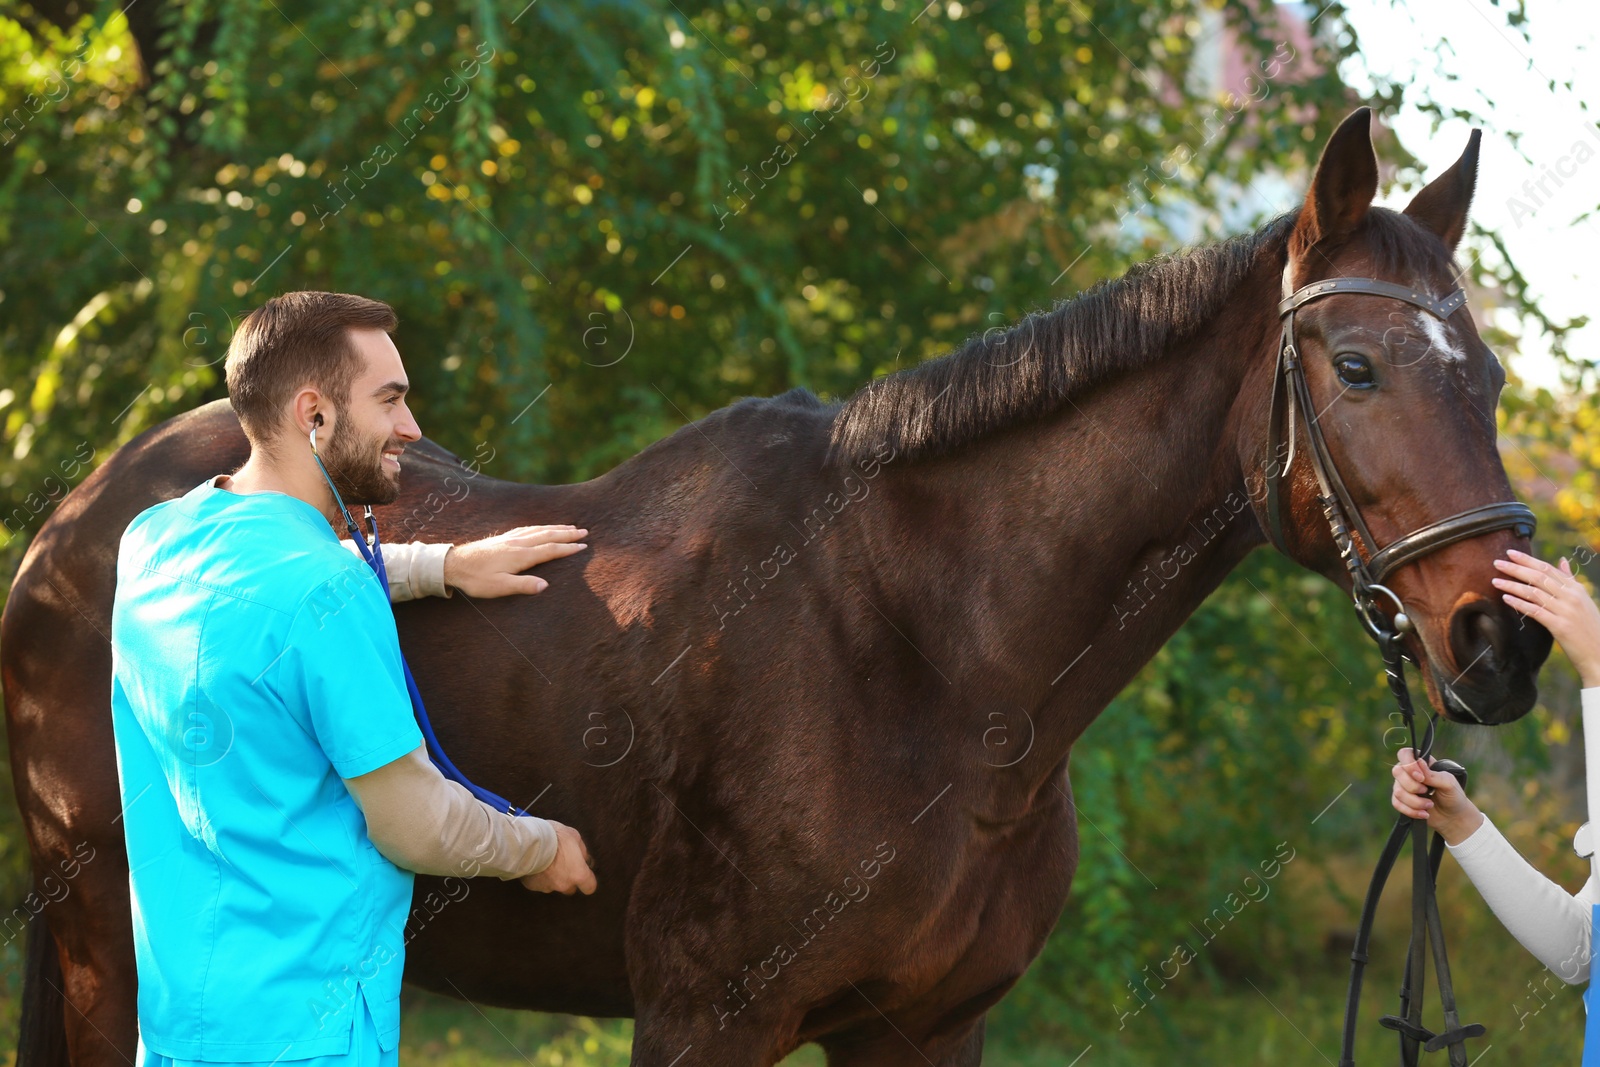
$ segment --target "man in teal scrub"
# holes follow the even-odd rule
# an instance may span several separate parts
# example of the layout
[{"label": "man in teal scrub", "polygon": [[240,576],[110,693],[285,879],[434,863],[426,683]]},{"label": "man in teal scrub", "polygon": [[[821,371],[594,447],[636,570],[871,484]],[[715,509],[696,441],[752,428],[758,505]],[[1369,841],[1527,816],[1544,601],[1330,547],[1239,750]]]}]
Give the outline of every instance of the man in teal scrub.
[{"label": "man in teal scrub", "polygon": [[[530,890],[592,893],[596,885],[581,835],[558,822],[497,812],[439,773],[427,758],[405,684],[388,592],[329,525],[340,513],[309,441],[314,430],[328,477],[348,505],[389,503],[397,497],[401,453],[421,435],[404,402],[408,384],[390,333],[397,323],[388,305],[353,295],[301,291],[274,298],[241,323],[226,361],[229,396],[252,447],[246,464],[137,515],[121,539],[113,614],[112,710],[128,857],[139,990],[137,1067],[293,1061],[301,1067],[392,1067],[398,1061],[399,995],[413,872],[519,878]],[[446,578],[471,595],[537,591],[542,580],[513,573],[584,548],[573,527],[528,527],[442,557]]]}]

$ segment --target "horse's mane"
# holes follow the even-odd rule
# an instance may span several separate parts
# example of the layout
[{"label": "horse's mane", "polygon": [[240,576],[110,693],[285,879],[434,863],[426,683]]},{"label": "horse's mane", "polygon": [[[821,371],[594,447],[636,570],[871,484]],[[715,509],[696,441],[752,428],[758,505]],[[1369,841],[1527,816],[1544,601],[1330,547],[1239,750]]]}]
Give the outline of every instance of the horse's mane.
[{"label": "horse's mane", "polygon": [[[888,443],[899,461],[938,456],[1006,427],[1049,414],[1086,389],[1160,360],[1174,342],[1194,334],[1215,316],[1245,277],[1267,256],[1280,270],[1299,210],[1274,219],[1256,231],[1220,243],[1153,258],[1046,311],[1033,312],[1013,327],[971,338],[954,351],[870,382],[842,403],[832,422],[827,463],[843,465],[864,461]],[[1396,212],[1374,207],[1360,231],[1381,271],[1449,261],[1442,242]]]}]

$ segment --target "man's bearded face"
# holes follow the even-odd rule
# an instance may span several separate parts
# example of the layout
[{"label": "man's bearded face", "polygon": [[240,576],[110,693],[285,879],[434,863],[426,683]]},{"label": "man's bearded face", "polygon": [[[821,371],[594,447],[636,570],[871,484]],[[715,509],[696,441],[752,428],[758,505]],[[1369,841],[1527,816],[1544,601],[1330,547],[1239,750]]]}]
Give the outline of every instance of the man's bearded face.
[{"label": "man's bearded face", "polygon": [[346,411],[335,406],[337,418],[334,431],[320,451],[330,479],[347,505],[381,505],[393,502],[400,493],[398,469],[386,470],[382,452],[404,449],[406,443],[382,433],[365,436]]}]

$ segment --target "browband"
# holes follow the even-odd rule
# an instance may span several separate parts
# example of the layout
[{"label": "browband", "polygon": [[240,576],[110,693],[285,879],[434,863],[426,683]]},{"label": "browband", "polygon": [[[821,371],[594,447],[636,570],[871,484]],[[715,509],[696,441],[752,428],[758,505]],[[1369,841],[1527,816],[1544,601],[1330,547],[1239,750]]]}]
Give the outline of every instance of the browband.
[{"label": "browband", "polygon": [[1311,283],[1279,302],[1278,311],[1281,317],[1318,298],[1339,293],[1358,293],[1391,297],[1410,303],[1443,320],[1466,303],[1465,291],[1459,288],[1442,298],[1436,299],[1413,288],[1375,279],[1341,277]]}]

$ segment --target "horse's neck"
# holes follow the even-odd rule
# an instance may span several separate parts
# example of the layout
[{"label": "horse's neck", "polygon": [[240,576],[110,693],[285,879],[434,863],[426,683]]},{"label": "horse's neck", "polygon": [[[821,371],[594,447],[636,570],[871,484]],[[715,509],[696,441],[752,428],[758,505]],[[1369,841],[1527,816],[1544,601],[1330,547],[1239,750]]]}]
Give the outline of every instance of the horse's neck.
[{"label": "horse's neck", "polygon": [[[956,693],[955,703],[1011,715],[1012,739],[1032,738],[1033,750],[1020,777],[1040,786],[1090,723],[1250,549],[1264,541],[1251,505],[1240,448],[1241,435],[1264,433],[1265,398],[1255,395],[1270,382],[1270,314],[1244,309],[1156,363],[1090,390],[1048,419],[988,437],[944,458],[913,463],[892,472],[877,530],[881,587],[904,618],[917,620],[915,635],[904,634]],[[982,716],[963,727],[971,738],[989,721]]]}]

